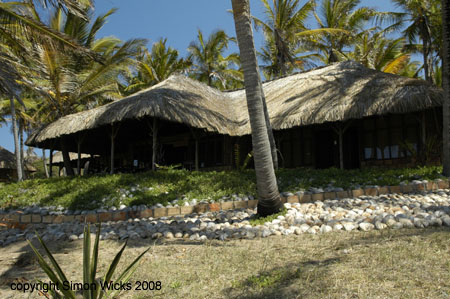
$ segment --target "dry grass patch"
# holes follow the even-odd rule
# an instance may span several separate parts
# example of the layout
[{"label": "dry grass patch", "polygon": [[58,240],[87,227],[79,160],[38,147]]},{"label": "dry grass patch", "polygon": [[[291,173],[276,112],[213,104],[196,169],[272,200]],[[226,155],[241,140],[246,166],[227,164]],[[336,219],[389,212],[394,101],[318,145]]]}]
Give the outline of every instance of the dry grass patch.
[{"label": "dry grass patch", "polygon": [[[122,294],[121,298],[313,298],[321,297],[330,298],[447,298],[450,294],[450,229],[435,229],[361,232],[275,237],[263,239],[224,242],[216,241],[201,243],[187,241],[159,242],[144,240],[129,243],[119,266],[123,267],[133,260],[146,246],[152,246],[132,280],[162,281],[162,291],[129,291]],[[2,249],[0,265],[0,297],[14,295],[20,299],[23,295],[8,290],[8,284],[18,279],[46,279],[25,243],[18,243]],[[81,281],[82,245],[79,241],[72,243],[63,242],[52,246],[56,257],[71,280]],[[100,273],[104,273],[115,253],[119,250],[121,243],[110,241],[100,241]]]}]

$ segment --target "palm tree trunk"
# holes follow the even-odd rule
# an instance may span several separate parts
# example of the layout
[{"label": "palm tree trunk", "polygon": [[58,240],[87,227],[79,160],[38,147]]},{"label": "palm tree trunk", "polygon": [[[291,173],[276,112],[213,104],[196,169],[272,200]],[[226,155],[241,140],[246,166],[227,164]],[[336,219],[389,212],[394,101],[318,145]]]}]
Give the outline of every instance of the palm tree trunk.
[{"label": "palm tree trunk", "polygon": [[276,143],[274,137],[273,130],[270,122],[270,118],[267,107],[266,101],[263,90],[262,89],[262,83],[261,86],[261,91],[264,110],[264,113],[266,124],[269,140],[272,158],[272,159],[275,171],[279,168],[277,150]]},{"label": "palm tree trunk", "polygon": [[46,178],[49,178],[49,173],[46,161],[45,147],[44,149],[43,147],[42,152],[42,156],[44,167]]},{"label": "palm tree trunk", "polygon": [[426,38],[423,38],[423,48],[422,52],[423,54],[424,68],[425,80],[428,82],[432,83],[432,79],[430,76],[429,66],[428,57],[428,42]]},{"label": "palm tree trunk", "polygon": [[15,149],[16,164],[17,174],[17,179],[19,182],[23,180],[23,175],[21,162],[19,145],[18,128],[16,118],[15,105],[14,100],[11,96],[10,100],[11,110],[11,116],[13,128],[13,132]]},{"label": "palm tree trunk", "polygon": [[259,215],[264,216],[270,215],[278,212],[282,207],[272,160],[271,152],[262,97],[262,89],[253,38],[253,34],[251,25],[249,0],[232,0],[232,5],[236,31],[244,75],[244,79],[250,123],[252,132],[252,142],[253,148],[258,197],[259,200],[257,209]]},{"label": "palm tree trunk", "polygon": [[444,49],[443,54],[443,83],[444,91],[443,114],[443,174],[448,177],[450,177],[450,82],[449,78],[450,64],[450,24],[449,26],[450,18],[450,5],[447,0],[442,0],[442,10],[443,38]]}]

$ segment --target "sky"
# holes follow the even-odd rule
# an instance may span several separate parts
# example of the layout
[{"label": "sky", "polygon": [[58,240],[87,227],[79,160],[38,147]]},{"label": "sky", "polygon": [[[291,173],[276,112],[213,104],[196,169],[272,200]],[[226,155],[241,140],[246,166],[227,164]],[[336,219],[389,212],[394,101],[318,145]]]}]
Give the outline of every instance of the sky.
[{"label": "sky", "polygon": [[[186,50],[190,43],[197,38],[198,29],[202,30],[205,37],[217,29],[223,29],[229,36],[236,36],[232,14],[227,11],[231,9],[231,0],[151,0],[96,0],[95,5],[95,15],[103,14],[112,8],[118,8],[117,12],[108,18],[108,22],[99,33],[97,37],[114,36],[124,40],[135,38],[146,38],[149,42],[149,47],[161,38],[167,38],[167,44],[179,51],[182,57],[188,54]],[[360,5],[375,8],[379,11],[399,11],[389,0],[362,0]],[[14,151],[14,142],[12,134],[8,126],[3,125],[0,129],[0,145],[12,152]],[[260,0],[250,0],[251,13],[257,17],[263,19],[263,8]],[[255,32],[255,48],[260,48],[263,41],[262,32]],[[230,44],[229,51],[238,52],[236,44]],[[308,26],[312,27],[317,26],[311,19]],[[301,5],[307,1],[301,0]],[[41,155],[40,149],[36,154]]]}]

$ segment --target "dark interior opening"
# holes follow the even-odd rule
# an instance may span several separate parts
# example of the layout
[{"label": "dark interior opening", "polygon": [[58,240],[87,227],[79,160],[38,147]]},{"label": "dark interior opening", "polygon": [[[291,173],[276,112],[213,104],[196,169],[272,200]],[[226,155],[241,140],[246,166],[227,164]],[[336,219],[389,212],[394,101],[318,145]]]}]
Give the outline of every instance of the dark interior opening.
[{"label": "dark interior opening", "polygon": [[355,169],[360,167],[359,158],[359,148],[358,131],[356,127],[351,127],[346,130],[343,136],[343,141],[344,163],[344,169]]},{"label": "dark interior opening", "polygon": [[335,158],[338,153],[338,148],[336,140],[336,134],[331,130],[317,130],[315,133],[315,140],[316,162],[316,168],[321,169],[333,167],[337,167]]}]

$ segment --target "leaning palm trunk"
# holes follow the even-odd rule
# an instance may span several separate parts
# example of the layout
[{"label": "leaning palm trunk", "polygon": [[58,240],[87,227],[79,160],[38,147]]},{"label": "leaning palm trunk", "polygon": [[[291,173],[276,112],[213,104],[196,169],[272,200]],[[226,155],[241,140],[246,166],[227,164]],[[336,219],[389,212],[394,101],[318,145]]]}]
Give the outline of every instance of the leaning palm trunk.
[{"label": "leaning palm trunk", "polygon": [[258,215],[265,216],[276,213],[282,208],[273,165],[268,133],[264,111],[262,87],[256,56],[251,25],[249,0],[232,0],[232,5],[236,31],[244,75],[244,80],[250,123],[252,134],[252,142],[253,148],[258,197]]},{"label": "leaning palm trunk", "polygon": [[63,158],[63,161],[67,176],[74,176],[74,171],[71,164],[69,153],[66,147],[66,140],[63,139],[61,142],[61,150]]},{"label": "leaning palm trunk", "polygon": [[444,92],[443,115],[443,174],[448,177],[450,176],[450,82],[449,77],[450,73],[450,24],[449,26],[450,18],[450,5],[447,0],[442,0],[443,36],[443,42],[444,46],[443,55],[443,82]]},{"label": "leaning palm trunk", "polygon": [[18,128],[16,118],[15,107],[14,98],[12,97],[10,98],[11,112],[11,116],[13,128],[13,132],[15,149],[16,164],[17,174],[17,179],[19,182],[23,180],[22,164],[21,161],[19,143]]}]

